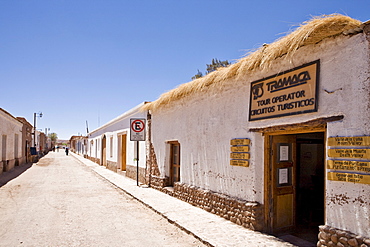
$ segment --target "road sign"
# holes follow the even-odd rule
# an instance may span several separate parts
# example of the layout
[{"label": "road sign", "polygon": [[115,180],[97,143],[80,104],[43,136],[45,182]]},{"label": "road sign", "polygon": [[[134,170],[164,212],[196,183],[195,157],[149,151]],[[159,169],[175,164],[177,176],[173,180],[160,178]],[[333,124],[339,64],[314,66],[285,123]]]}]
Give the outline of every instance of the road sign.
[{"label": "road sign", "polygon": [[133,141],[145,141],[145,133],[146,119],[130,119],[130,140]]}]

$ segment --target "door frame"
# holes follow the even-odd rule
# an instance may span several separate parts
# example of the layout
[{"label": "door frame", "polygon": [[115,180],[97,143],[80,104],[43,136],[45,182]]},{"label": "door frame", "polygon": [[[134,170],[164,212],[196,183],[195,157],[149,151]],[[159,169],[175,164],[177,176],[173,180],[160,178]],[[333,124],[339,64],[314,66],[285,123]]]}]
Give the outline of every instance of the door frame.
[{"label": "door frame", "polygon": [[[180,181],[180,177],[181,161],[181,146],[179,142],[177,141],[170,141],[168,142],[169,146],[169,152],[170,150],[169,160],[170,164],[169,169],[169,182],[171,186],[174,186],[174,183]],[[174,160],[175,158],[173,154],[173,150],[174,146],[178,147],[177,160],[176,159],[177,163],[178,164],[174,165]],[[174,169],[178,169],[178,176],[176,180],[175,177],[174,178],[173,171]]]},{"label": "door frame", "polygon": [[104,134],[101,140],[101,158],[100,165],[105,166],[106,168],[107,164],[106,149],[106,139],[107,139],[105,134]]},{"label": "door frame", "polygon": [[[269,181],[273,181],[272,176],[274,175],[274,171],[271,171],[270,167],[272,163],[271,157],[272,143],[272,136],[278,136],[299,134],[320,132],[324,134],[324,157],[326,157],[326,153],[327,147],[326,142],[327,138],[326,123],[323,127],[323,125],[310,127],[299,127],[287,130],[274,131],[268,132],[270,131],[262,132],[262,134],[264,137],[264,183],[264,204],[265,206],[264,211],[265,227],[265,231],[269,233],[274,233],[275,231],[273,224],[274,203],[273,198],[273,192],[271,191],[272,185]],[[324,202],[324,220],[326,217],[326,206]],[[324,164],[324,174],[326,174],[326,158]],[[324,180],[324,193],[326,190],[326,180]],[[293,176],[297,176],[294,173]]]},{"label": "door frame", "polygon": [[126,131],[118,134],[119,138],[118,145],[118,158],[119,170],[124,171],[126,171],[127,161],[127,133]]}]

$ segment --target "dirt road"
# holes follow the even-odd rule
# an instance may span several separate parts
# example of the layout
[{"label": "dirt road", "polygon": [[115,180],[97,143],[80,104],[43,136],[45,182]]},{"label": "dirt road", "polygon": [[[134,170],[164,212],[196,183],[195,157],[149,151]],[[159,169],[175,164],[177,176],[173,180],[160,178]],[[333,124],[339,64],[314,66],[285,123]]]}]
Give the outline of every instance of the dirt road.
[{"label": "dirt road", "polygon": [[[50,153],[17,177],[4,184],[0,182],[0,246],[121,246],[204,246],[201,242],[179,229],[157,214],[98,176],[85,166],[79,163],[72,156],[66,156],[63,151]],[[12,171],[16,174],[19,169]]]}]

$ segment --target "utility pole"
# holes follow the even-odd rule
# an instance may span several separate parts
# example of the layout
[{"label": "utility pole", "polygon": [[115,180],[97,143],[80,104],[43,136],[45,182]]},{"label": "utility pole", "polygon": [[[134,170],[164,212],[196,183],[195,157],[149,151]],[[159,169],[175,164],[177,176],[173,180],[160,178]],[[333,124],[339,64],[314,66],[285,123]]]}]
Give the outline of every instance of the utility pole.
[{"label": "utility pole", "polygon": [[41,118],[43,114],[42,113],[42,112],[38,113],[34,113],[34,147],[36,147],[36,117],[40,117]]}]

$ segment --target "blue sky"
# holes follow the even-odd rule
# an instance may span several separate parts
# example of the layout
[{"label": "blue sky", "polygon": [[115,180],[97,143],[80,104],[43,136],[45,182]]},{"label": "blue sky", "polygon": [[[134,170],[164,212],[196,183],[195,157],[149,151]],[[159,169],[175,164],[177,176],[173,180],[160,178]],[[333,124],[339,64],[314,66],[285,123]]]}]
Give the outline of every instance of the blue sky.
[{"label": "blue sky", "polygon": [[370,0],[317,0],[303,1],[295,0],[279,1],[267,0],[263,1],[235,0],[143,0],[139,1],[111,0],[0,0],[0,82],[1,88],[0,107],[6,110],[13,115],[24,117],[33,125],[33,112],[43,112],[43,117],[37,120],[37,129],[50,128],[50,132],[56,132],[61,139],[69,139],[71,135],[86,134],[86,120],[91,131],[144,101],[153,101],[163,93],[191,80],[198,70],[205,72],[207,63],[211,62],[212,58],[233,61],[242,57],[246,52],[259,47],[264,43],[270,43],[284,35],[298,25],[314,16],[325,14],[340,13],[364,22],[370,19],[369,9]]}]

